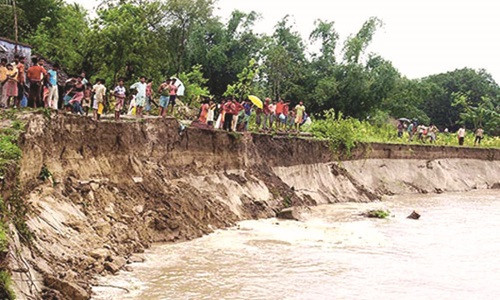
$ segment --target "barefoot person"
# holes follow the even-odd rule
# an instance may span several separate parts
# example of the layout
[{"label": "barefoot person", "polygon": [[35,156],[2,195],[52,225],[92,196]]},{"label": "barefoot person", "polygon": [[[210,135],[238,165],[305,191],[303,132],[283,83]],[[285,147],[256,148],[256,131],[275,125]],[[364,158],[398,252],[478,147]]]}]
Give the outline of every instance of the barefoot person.
[{"label": "barefoot person", "polygon": [[172,81],[171,82],[169,86],[169,94],[170,98],[169,99],[169,104],[171,105],[170,112],[170,113],[173,117],[174,111],[174,107],[176,103],[177,93],[178,88],[175,84],[176,80],[175,78],[170,80]]},{"label": "barefoot person", "polygon": [[160,93],[160,98],[159,105],[160,111],[159,115],[162,117],[165,117],[168,107],[170,99],[170,86],[171,80],[167,78],[160,86],[158,90],[159,95]]},{"label": "barefoot person", "polygon": [[114,95],[116,100],[115,107],[115,121],[119,121],[120,117],[121,111],[123,108],[126,95],[126,90],[124,86],[124,79],[120,78],[117,85],[114,90]]},{"label": "barefoot person", "polygon": [[143,109],[145,105],[146,101],[146,92],[147,86],[146,79],[143,75],[142,77],[141,75],[139,83],[138,81],[129,88],[134,89],[138,92],[137,93],[135,97],[136,107],[136,116],[140,117],[141,119],[143,116]]},{"label": "barefoot person", "polygon": [[300,101],[298,105],[295,108],[296,117],[295,118],[295,126],[297,131],[299,131],[300,127],[300,126],[302,123],[305,111],[305,106],[304,106],[302,101]]},{"label": "barefoot person", "polygon": [[94,120],[98,121],[100,118],[103,112],[104,108],[104,104],[106,92],[106,88],[104,85],[105,82],[104,79],[98,79],[96,84],[94,85],[93,89],[94,95],[95,93],[94,108]]}]

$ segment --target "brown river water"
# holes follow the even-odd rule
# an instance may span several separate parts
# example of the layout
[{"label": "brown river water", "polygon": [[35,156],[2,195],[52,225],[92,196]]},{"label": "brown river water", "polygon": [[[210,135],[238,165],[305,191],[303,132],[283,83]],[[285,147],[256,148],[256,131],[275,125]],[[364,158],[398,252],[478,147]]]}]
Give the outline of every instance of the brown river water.
[{"label": "brown river water", "polygon": [[[273,219],[241,222],[238,227],[220,231],[190,242],[155,246],[146,252],[146,263],[132,264],[133,272],[122,271],[118,275],[98,279],[101,285],[122,286],[130,291],[111,287],[94,287],[94,299],[497,299],[500,294],[500,190],[454,194],[397,196],[385,198],[383,202],[365,204],[359,203],[336,204],[312,208],[303,222],[285,221]],[[378,208],[389,209],[392,216],[387,219],[368,219],[358,215],[363,212]],[[415,209],[423,215],[418,221],[405,218]]]}]

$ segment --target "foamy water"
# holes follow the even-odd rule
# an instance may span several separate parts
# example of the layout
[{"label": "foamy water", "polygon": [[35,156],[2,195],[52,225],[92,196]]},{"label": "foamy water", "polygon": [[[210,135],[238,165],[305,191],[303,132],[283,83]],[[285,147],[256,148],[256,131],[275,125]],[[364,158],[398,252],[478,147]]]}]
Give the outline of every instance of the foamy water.
[{"label": "foamy water", "polygon": [[[132,265],[134,271],[100,279],[100,284],[124,287],[130,291],[114,288],[94,287],[94,299],[358,299],[494,299],[500,294],[500,191],[482,191],[471,193],[390,197],[385,202],[365,204],[353,203],[323,206],[311,209],[304,222],[283,221],[274,219],[242,222],[238,227],[219,231],[200,239],[184,243],[155,246],[146,253],[147,262]],[[375,208],[389,209],[393,216],[385,220],[362,218],[359,213]],[[418,221],[405,218],[415,209],[423,215]]]}]

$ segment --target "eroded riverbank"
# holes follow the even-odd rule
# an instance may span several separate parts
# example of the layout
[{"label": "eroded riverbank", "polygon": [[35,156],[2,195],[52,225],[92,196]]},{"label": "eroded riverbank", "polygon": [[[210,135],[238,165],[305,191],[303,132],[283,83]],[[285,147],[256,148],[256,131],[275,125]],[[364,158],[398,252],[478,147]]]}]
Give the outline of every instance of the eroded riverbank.
[{"label": "eroded riverbank", "polygon": [[[258,134],[234,134],[190,128],[179,132],[179,125],[175,119],[157,119],[126,123],[94,122],[89,119],[75,116],[34,114],[25,116],[25,132],[18,143],[23,156],[4,179],[1,196],[22,208],[26,226],[22,233],[30,232],[33,238],[27,242],[10,223],[11,244],[3,262],[12,272],[15,290],[20,299],[43,297],[51,299],[88,299],[95,276],[114,274],[123,268],[132,254],[145,251],[153,243],[180,242],[204,236],[220,228],[228,228],[243,220],[272,218],[281,210],[290,206],[308,206],[349,201],[370,202],[392,194],[461,192],[499,187],[500,183],[500,150],[375,144],[360,145],[347,162],[338,159],[345,155],[332,152],[325,141]],[[51,175],[41,180],[40,174]]]},{"label": "eroded riverbank", "polygon": [[[220,230],[208,236],[189,242],[171,245],[157,245],[146,252],[146,262],[132,265],[133,272],[122,271],[117,277],[101,278],[100,284],[127,288],[129,292],[115,288],[94,287],[95,299],[333,299],[382,299],[462,298],[491,299],[500,293],[497,283],[500,279],[500,258],[497,254],[500,249],[500,237],[497,230],[500,225],[500,191],[477,191],[466,193],[453,193],[437,195],[410,195],[386,197],[383,202],[365,203],[348,203],[318,206],[312,209],[302,222],[285,221],[273,219],[240,222],[238,226],[227,230]],[[393,216],[386,220],[368,219],[359,216],[360,213],[373,208],[389,209]],[[423,215],[420,221],[405,219],[415,208]]]}]

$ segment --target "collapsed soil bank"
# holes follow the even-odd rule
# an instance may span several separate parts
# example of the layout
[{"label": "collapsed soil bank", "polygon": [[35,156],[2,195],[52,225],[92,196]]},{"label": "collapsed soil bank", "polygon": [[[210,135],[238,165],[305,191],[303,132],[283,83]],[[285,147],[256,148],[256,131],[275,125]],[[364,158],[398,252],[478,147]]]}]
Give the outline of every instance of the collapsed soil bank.
[{"label": "collapsed soil bank", "polygon": [[[243,219],[272,217],[284,207],[346,201],[370,201],[392,193],[457,191],[493,187],[500,182],[499,150],[372,144],[355,149],[351,161],[338,162],[325,141],[254,134],[231,134],[197,129],[179,130],[179,124],[174,119],[158,119],[126,123],[103,122],[96,123],[87,118],[57,115],[33,115],[29,120],[20,144],[23,154],[18,175],[22,192],[30,208],[27,223],[35,237],[29,246],[20,243],[13,227],[14,238],[9,259],[19,299],[31,296],[52,299],[86,299],[90,297],[89,285],[96,274],[114,273],[124,266],[132,253],[141,252],[152,243],[178,241],[195,238],[219,228],[230,226]],[[43,166],[51,172],[53,180],[42,182],[38,177]]]}]

